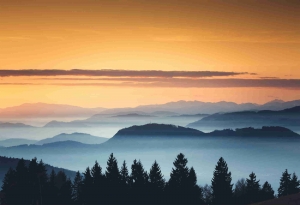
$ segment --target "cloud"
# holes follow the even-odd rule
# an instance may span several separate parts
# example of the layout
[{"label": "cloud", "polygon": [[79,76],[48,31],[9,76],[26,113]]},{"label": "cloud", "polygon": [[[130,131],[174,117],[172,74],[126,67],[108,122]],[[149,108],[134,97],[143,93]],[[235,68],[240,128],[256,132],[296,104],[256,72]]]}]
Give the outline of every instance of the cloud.
[{"label": "cloud", "polygon": [[[157,88],[161,87],[172,88],[266,88],[289,89],[300,89],[300,79],[251,79],[233,78],[221,79],[219,78],[209,79],[197,78],[199,79],[191,78],[139,78],[141,77],[133,78],[121,78],[117,77],[113,78],[72,78],[37,78],[37,80],[44,80],[39,84],[42,85],[71,86],[102,86],[125,87],[142,87],[149,88],[153,87]],[[6,83],[2,83],[3,86]],[[32,79],[30,82],[33,83]]]},{"label": "cloud", "polygon": [[246,72],[233,72],[211,71],[173,71],[151,70],[88,70],[75,69],[71,70],[0,70],[0,77],[19,76],[76,76],[89,76],[122,77],[160,77],[164,78],[181,77],[189,77],[196,78],[209,77],[232,76],[247,74],[250,74]]}]

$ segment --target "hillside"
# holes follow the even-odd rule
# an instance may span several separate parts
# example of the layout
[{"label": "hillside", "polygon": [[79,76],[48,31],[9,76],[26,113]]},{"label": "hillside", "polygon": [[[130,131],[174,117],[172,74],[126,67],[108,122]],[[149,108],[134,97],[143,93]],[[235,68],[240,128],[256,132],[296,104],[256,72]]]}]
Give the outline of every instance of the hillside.
[{"label": "hillside", "polygon": [[75,133],[69,134],[64,133],[60,134],[51,138],[44,139],[37,142],[35,144],[39,145],[51,143],[55,142],[68,141],[73,141],[82,143],[87,144],[100,144],[108,140],[107,138],[98,137],[83,133]]},{"label": "hillside", "polygon": [[238,128],[250,126],[252,127],[271,126],[279,126],[291,128],[294,127],[299,127],[300,121],[300,106],[287,109],[278,111],[262,110],[264,111],[250,111],[236,112],[220,114],[216,114],[205,117],[195,122],[188,124],[187,127],[196,128],[200,129],[204,127],[212,127],[220,129],[225,128]]},{"label": "hillside", "polygon": [[12,139],[1,140],[0,142],[0,146],[6,147],[15,146],[21,145],[24,144],[30,145],[28,144],[34,144],[38,141],[36,140],[23,139],[19,138],[10,138]]},{"label": "hillside", "polygon": [[[19,160],[18,158],[11,158],[0,156],[0,183],[2,186],[2,182],[5,175],[9,168],[14,168],[16,167]],[[52,170],[53,169],[56,173],[60,171],[64,171],[68,177],[70,177],[72,180],[75,176],[76,172],[74,171],[69,170],[61,168],[51,166],[51,165],[46,164],[46,168],[49,175]],[[28,165],[30,161],[31,160],[25,160],[27,164]]]}]

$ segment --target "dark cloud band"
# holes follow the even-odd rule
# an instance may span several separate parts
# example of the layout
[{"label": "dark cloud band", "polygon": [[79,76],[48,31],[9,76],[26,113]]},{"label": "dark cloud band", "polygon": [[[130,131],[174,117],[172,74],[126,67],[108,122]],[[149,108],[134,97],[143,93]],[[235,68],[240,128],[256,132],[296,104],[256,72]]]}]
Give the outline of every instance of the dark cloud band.
[{"label": "dark cloud band", "polygon": [[196,78],[207,77],[234,76],[239,75],[250,74],[246,72],[232,72],[210,71],[172,71],[150,70],[90,70],[75,69],[71,70],[0,70],[0,77],[19,76],[76,76],[88,76],[123,77],[162,77],[166,78],[177,77],[194,77]]}]

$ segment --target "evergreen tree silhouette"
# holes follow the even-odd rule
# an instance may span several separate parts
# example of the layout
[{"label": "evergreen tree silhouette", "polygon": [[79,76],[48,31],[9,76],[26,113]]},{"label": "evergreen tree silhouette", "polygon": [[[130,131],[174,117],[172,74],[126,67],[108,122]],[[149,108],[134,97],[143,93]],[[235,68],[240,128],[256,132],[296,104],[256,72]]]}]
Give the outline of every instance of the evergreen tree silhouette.
[{"label": "evergreen tree silhouette", "polygon": [[58,203],[56,201],[58,194],[58,187],[56,185],[56,174],[54,170],[52,170],[49,176],[49,178],[47,188],[45,192],[46,192],[45,200],[43,200],[43,204],[48,204],[50,205]]},{"label": "evergreen tree silhouette", "polygon": [[58,200],[58,204],[61,205],[68,205],[73,204],[72,195],[72,183],[70,179],[68,179],[70,178],[66,179],[62,185],[59,191]]},{"label": "evergreen tree silhouette", "polygon": [[197,184],[197,178],[196,173],[193,167],[192,166],[189,172],[188,181],[188,183],[186,188],[187,198],[187,204],[203,204],[202,197],[203,199],[202,190]]},{"label": "evergreen tree silhouette", "polygon": [[160,167],[156,161],[155,161],[152,166],[149,173],[149,195],[152,197],[149,197],[149,203],[154,204],[162,204],[164,201],[164,195],[165,181],[161,172],[161,171]]},{"label": "evergreen tree silhouette", "polygon": [[16,198],[15,196],[15,200],[14,200],[16,205],[21,204],[27,204],[31,203],[30,193],[30,189],[28,189],[29,184],[28,177],[28,169],[26,166],[25,161],[23,158],[19,160],[19,161],[16,168],[16,185],[14,191]]},{"label": "evergreen tree silhouette", "polygon": [[213,204],[230,204],[232,203],[232,199],[233,193],[231,181],[232,181],[231,174],[231,172],[228,172],[228,169],[227,164],[223,158],[221,157],[218,162],[215,168],[212,181],[213,199]]},{"label": "evergreen tree silhouette", "polygon": [[290,195],[290,191],[289,188],[290,190],[291,175],[289,174],[287,168],[283,173],[281,178],[280,181],[280,187],[278,189],[278,195],[279,197],[288,195],[289,193]]},{"label": "evergreen tree silhouette", "polygon": [[134,204],[144,204],[148,201],[148,197],[147,193],[148,189],[148,175],[146,171],[145,171],[141,162],[141,161],[134,160],[132,165],[131,168],[130,182],[131,188],[131,203]]},{"label": "evergreen tree silhouette", "polygon": [[11,167],[7,172],[4,177],[2,187],[1,185],[2,190],[2,194],[3,193],[5,197],[0,198],[1,199],[0,203],[2,204],[6,204],[8,205],[17,203],[15,202],[16,196],[15,197],[16,179],[16,172]]},{"label": "evergreen tree silhouette", "polygon": [[247,196],[247,201],[249,204],[258,202],[260,199],[260,195],[259,197],[260,192],[260,188],[259,179],[257,182],[255,173],[252,172],[249,176],[249,180],[248,177],[246,180],[247,184],[246,188]]},{"label": "evergreen tree silhouette", "polygon": [[85,172],[82,174],[84,175],[83,182],[82,190],[83,194],[83,199],[84,203],[90,205],[91,203],[92,205],[94,201],[92,200],[94,199],[91,193],[92,193],[93,189],[92,191],[93,183],[93,179],[91,175],[90,169],[91,168],[87,167]]},{"label": "evergreen tree silhouette", "polygon": [[93,184],[92,191],[91,195],[93,203],[95,204],[99,204],[103,199],[104,198],[99,196],[105,195],[103,193],[106,188],[103,186],[105,186],[104,181],[104,177],[102,173],[102,169],[100,165],[99,165],[97,161],[96,161],[94,165],[91,170],[91,175],[93,179]]},{"label": "evergreen tree silhouette", "polygon": [[171,172],[169,181],[168,182],[166,186],[166,193],[168,201],[168,203],[173,204],[185,204],[186,202],[186,189],[188,182],[189,173],[189,169],[187,165],[188,160],[185,158],[184,154],[180,153],[177,157],[173,163],[174,167]]},{"label": "evergreen tree silhouette", "polygon": [[300,192],[300,181],[299,181],[297,176],[294,172],[291,178],[289,192],[289,194],[295,194]]},{"label": "evergreen tree silhouette", "polygon": [[72,193],[72,198],[74,202],[74,204],[79,205],[83,203],[82,193],[83,179],[79,171],[76,174],[76,175],[73,182]]},{"label": "evergreen tree silhouette", "polygon": [[118,203],[118,200],[120,200],[117,196],[120,191],[121,178],[118,166],[118,163],[116,159],[113,155],[113,154],[114,153],[110,154],[107,164],[105,175],[106,181],[106,190],[107,190],[106,194],[108,197],[107,201],[105,202],[108,204],[114,204]]},{"label": "evergreen tree silhouette", "polygon": [[276,198],[274,196],[274,191],[269,183],[266,181],[263,185],[260,191],[261,191],[261,195],[260,193],[261,196],[260,201],[264,201]]},{"label": "evergreen tree silhouette", "polygon": [[122,191],[120,193],[120,198],[124,205],[125,204],[129,204],[130,190],[130,186],[129,188],[130,182],[130,178],[127,166],[125,161],[124,161],[121,167],[120,174],[120,188]]}]

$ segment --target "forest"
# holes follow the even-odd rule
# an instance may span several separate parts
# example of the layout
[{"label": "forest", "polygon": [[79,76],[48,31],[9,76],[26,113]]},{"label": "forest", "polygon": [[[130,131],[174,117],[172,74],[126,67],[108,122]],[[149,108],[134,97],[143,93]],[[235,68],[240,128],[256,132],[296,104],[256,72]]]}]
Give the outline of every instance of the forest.
[{"label": "forest", "polygon": [[227,204],[250,204],[300,192],[300,181],[295,173],[291,174],[286,170],[282,173],[282,177],[279,180],[280,186],[277,191],[276,195],[271,185],[267,181],[261,184],[252,171],[246,179],[243,178],[237,181],[234,186],[232,182],[231,173],[225,160],[221,157],[215,167],[210,185],[200,186],[197,180],[196,172],[193,167],[187,167],[188,160],[183,153],[178,154],[173,163],[173,167],[170,174],[169,180],[166,180],[162,174],[158,163],[154,161],[149,172],[145,170],[141,161],[134,160],[131,166],[131,173],[125,161],[119,166],[117,160],[112,153],[109,157],[107,163],[105,170],[96,161],[93,167],[87,167],[83,173],[77,172],[75,178],[71,180],[63,171],[56,172],[53,170],[48,176],[45,164],[35,158],[31,160],[27,167],[24,159],[20,159],[15,169],[10,168],[4,178],[0,195],[1,205],[19,205],[23,204],[48,205],[74,205],[119,204],[176,204],[189,205],[204,204],[208,205]]}]

